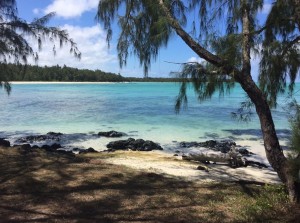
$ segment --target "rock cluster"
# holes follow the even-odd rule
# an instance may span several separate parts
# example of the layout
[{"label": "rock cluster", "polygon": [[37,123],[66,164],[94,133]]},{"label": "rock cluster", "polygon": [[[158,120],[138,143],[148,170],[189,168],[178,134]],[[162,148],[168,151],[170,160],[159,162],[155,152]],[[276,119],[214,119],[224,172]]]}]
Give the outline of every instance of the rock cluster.
[{"label": "rock cluster", "polygon": [[10,142],[9,141],[2,138],[0,138],[0,146],[9,147],[10,147]]},{"label": "rock cluster", "polygon": [[222,152],[223,153],[228,153],[231,148],[231,146],[236,146],[236,144],[234,141],[230,140],[224,140],[220,141],[212,140],[207,140],[209,141],[201,142],[182,142],[178,145],[183,148],[198,147],[203,147],[208,148],[213,150]]},{"label": "rock cluster", "polygon": [[159,144],[152,142],[154,141],[139,139],[129,138],[126,140],[120,140],[111,142],[107,144],[108,151],[123,150],[146,151],[157,150],[163,150],[163,149]]},{"label": "rock cluster", "polygon": [[60,141],[60,136],[64,135],[62,133],[48,132],[47,134],[43,135],[33,135],[20,138],[16,140],[16,143],[26,143],[31,142],[29,143],[36,142],[45,141],[47,140]]},{"label": "rock cluster", "polygon": [[[234,141],[230,140],[223,140],[219,141],[213,140],[207,140],[209,141],[199,142],[180,142],[179,145],[182,148],[201,147],[207,148],[215,151],[219,151],[222,153],[228,153],[231,149],[233,146],[237,147],[236,143]],[[243,155],[250,155],[252,154],[250,151],[243,147],[239,147],[241,148],[238,148],[238,152]]]}]

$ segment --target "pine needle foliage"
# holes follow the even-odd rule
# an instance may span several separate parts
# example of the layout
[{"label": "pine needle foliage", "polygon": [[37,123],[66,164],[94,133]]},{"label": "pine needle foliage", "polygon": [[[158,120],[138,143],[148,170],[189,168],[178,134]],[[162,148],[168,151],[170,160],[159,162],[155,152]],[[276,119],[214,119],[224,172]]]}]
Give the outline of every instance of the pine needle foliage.
[{"label": "pine needle foliage", "polygon": [[[21,63],[26,64],[29,57],[32,57],[36,61],[38,61],[38,54],[29,43],[27,38],[29,37],[36,41],[39,50],[41,50],[44,41],[48,41],[53,42],[53,52],[55,56],[56,50],[55,41],[59,41],[59,48],[66,44],[70,45],[70,51],[76,58],[80,59],[81,54],[77,47],[76,43],[69,37],[66,30],[62,30],[56,27],[51,27],[45,26],[56,13],[50,13],[40,18],[36,18],[30,23],[18,17],[18,10],[15,0],[1,0],[0,3],[0,62],[5,64],[10,62],[18,64]],[[8,81],[9,81],[5,75],[5,70],[0,71],[0,87],[4,87],[8,94],[10,92],[11,88]]]},{"label": "pine needle foliage", "polygon": [[[112,26],[116,18],[121,29],[118,41],[119,62],[121,67],[125,66],[129,55],[133,54],[139,58],[140,65],[144,67],[144,73],[147,77],[152,60],[156,60],[160,48],[166,46],[171,37],[175,32],[162,8],[162,4],[167,8],[171,15],[187,33],[192,33],[198,44],[205,46],[216,55],[226,61],[228,65],[238,70],[242,70],[242,44],[243,34],[242,13],[246,8],[249,12],[250,34],[250,46],[252,54],[260,58],[259,86],[266,96],[271,107],[275,107],[277,102],[277,95],[286,92],[287,80],[292,80],[289,84],[289,92],[293,90],[294,82],[299,72],[300,61],[299,54],[299,14],[296,9],[298,2],[294,0],[281,0],[273,1],[266,21],[263,25],[258,19],[258,13],[262,10],[264,5],[269,2],[262,0],[172,0],[101,0],[99,4],[97,18],[104,26],[107,31],[107,41],[110,42],[113,33]],[[176,75],[195,81],[195,90],[199,95],[199,99],[207,99],[215,92],[221,90],[223,96],[220,81],[234,80],[234,73],[227,73],[222,69],[209,65],[199,65],[183,63],[181,72]],[[177,99],[176,108],[186,102],[184,94],[186,87],[182,85],[178,98],[184,99],[182,104]],[[211,74],[218,71],[223,78]],[[200,80],[206,82],[199,87]],[[204,68],[211,69],[204,72]],[[198,71],[198,78],[194,77]],[[191,14],[197,15],[192,18]]]}]

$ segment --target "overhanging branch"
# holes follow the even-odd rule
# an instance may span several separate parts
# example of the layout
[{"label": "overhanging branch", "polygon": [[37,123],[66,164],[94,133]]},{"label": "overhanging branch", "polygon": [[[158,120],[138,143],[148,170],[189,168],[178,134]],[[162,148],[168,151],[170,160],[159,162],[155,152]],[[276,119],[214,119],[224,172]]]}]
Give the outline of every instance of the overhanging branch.
[{"label": "overhanging branch", "polygon": [[229,75],[233,76],[235,75],[233,74],[238,72],[235,68],[227,64],[226,60],[223,59],[214,54],[207,50],[203,47],[190,36],[180,25],[176,19],[174,19],[170,12],[164,3],[163,0],[158,0],[158,2],[163,12],[168,20],[170,25],[186,44],[198,55],[205,60],[214,65],[221,68],[223,72],[220,72]]}]

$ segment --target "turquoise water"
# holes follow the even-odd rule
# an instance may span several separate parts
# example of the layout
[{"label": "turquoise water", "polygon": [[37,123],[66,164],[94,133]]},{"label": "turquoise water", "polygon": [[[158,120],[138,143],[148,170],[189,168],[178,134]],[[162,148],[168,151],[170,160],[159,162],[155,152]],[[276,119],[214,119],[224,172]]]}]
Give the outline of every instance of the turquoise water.
[{"label": "turquoise water", "polygon": [[[124,83],[106,84],[102,83],[94,84],[55,84],[51,83],[27,84],[13,84],[11,95],[7,96],[3,89],[0,93],[0,120],[1,132],[0,137],[10,135],[22,133],[35,134],[42,134],[52,131],[66,133],[96,133],[100,131],[116,130],[124,132],[136,138],[143,138],[166,144],[175,141],[198,141],[202,138],[219,138],[232,136],[231,132],[223,130],[244,130],[249,137],[259,131],[259,122],[255,115],[250,123],[242,123],[232,119],[231,114],[239,108],[241,102],[245,100],[245,94],[238,84],[230,94],[220,99],[216,93],[212,99],[202,103],[198,102],[192,89],[189,90],[189,98],[188,109],[182,111],[176,115],[174,108],[175,99],[179,89],[179,83]],[[285,130],[289,128],[285,110],[286,96],[280,96],[278,109],[273,111],[274,118],[277,129]],[[300,85],[296,85],[296,91],[300,89]]]}]

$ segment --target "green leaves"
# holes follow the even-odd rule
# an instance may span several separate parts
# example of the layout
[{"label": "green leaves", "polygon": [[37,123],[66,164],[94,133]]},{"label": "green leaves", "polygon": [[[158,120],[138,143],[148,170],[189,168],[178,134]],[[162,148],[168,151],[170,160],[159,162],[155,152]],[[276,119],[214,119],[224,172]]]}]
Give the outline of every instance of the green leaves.
[{"label": "green leaves", "polygon": [[268,16],[265,27],[264,40],[262,46],[262,57],[260,63],[259,85],[264,92],[271,106],[275,107],[277,102],[277,95],[286,91],[287,84],[287,80],[289,80],[289,91],[292,92],[297,75],[299,75],[300,61],[300,45],[299,22],[297,18],[296,6],[293,1],[289,0],[285,1],[278,0],[273,4],[272,9]]},{"label": "green leaves", "polygon": [[175,108],[176,112],[179,112],[183,105],[185,108],[187,105],[187,87],[190,86],[194,89],[198,99],[201,102],[211,98],[215,92],[218,92],[220,97],[224,96],[226,93],[230,93],[230,89],[234,88],[234,83],[233,79],[229,76],[220,74],[220,72],[217,68],[210,65],[203,64],[197,63],[187,63],[182,65],[182,69],[181,72],[172,73],[179,78],[183,78],[184,81],[182,82],[180,90],[176,100]]},{"label": "green leaves", "polygon": [[240,69],[242,65],[242,36],[237,34],[231,34],[215,39],[211,41],[211,45],[212,49],[216,52],[216,54],[222,58],[227,61],[227,63]]},{"label": "green leaves", "polygon": [[[32,46],[29,45],[27,37],[29,37],[36,41],[39,50],[41,50],[43,41],[50,41],[54,43],[55,40],[59,41],[61,47],[65,44],[69,44],[71,50],[70,51],[74,57],[80,59],[81,54],[77,47],[76,43],[69,37],[67,32],[58,28],[54,27],[47,27],[46,24],[55,14],[54,13],[50,13],[40,18],[35,19],[32,23],[28,23],[20,18],[18,17],[16,3],[14,0],[4,0],[0,2],[0,62],[5,63],[10,62],[18,64],[19,63],[27,63],[28,57],[32,57],[36,62],[38,59],[38,52],[35,52]],[[0,80],[0,87],[4,87],[8,93],[10,88],[3,75]]]},{"label": "green leaves", "polygon": [[[114,19],[118,18],[118,24],[121,29],[121,32],[118,39],[118,44],[117,46],[119,61],[121,67],[125,66],[129,55],[132,54],[138,57],[141,66],[143,66],[145,76],[147,76],[152,61],[156,59],[160,48],[166,46],[173,33],[172,29],[160,7],[158,1],[148,0],[126,0],[121,1],[111,0],[104,0],[99,2],[98,12],[96,17],[104,26],[107,31],[107,40],[109,45],[112,37],[112,26],[114,22]],[[186,22],[185,11],[186,9],[183,1],[176,0],[174,1],[164,1],[173,16],[178,19],[183,26]]]}]

